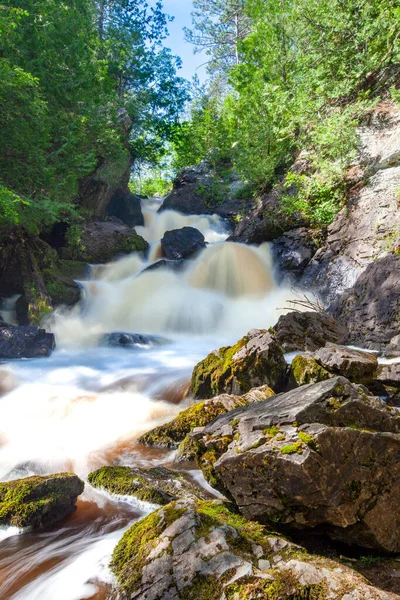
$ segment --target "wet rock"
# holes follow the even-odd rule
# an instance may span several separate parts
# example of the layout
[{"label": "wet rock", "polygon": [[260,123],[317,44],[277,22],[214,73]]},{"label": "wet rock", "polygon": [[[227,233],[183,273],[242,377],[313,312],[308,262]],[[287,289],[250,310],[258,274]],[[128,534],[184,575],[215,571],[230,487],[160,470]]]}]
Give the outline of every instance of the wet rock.
[{"label": "wet rock", "polygon": [[169,340],[160,336],[147,335],[134,333],[114,332],[113,333],[105,334],[100,341],[100,345],[106,345],[112,347],[137,348],[149,348],[161,346],[168,344]]},{"label": "wet rock", "polygon": [[144,226],[144,218],[142,213],[141,204],[142,197],[131,193],[128,187],[117,189],[106,209],[106,214],[117,218],[130,227],[140,226]]},{"label": "wet rock", "polygon": [[166,232],[161,240],[161,248],[164,257],[169,260],[179,260],[186,259],[191,257],[206,247],[205,239],[202,233],[193,227],[182,227],[184,228],[168,231]]},{"label": "wet rock", "polygon": [[179,499],[208,499],[209,497],[203,489],[193,482],[184,473],[173,471],[161,466],[147,469],[119,466],[101,467],[88,475],[88,481],[94,487],[104,489],[112,494],[132,496],[139,500],[159,505],[164,505]]},{"label": "wet rock", "polygon": [[346,336],[347,330],[328,313],[310,312],[291,312],[281,316],[273,329],[275,337],[285,352],[300,351],[313,351],[325,346],[326,342],[338,343],[342,343]]},{"label": "wet rock", "polygon": [[312,354],[308,353],[303,355],[299,355],[294,358],[291,365],[291,375],[297,386],[315,383],[329,379],[334,376],[330,372],[322,367],[317,361]]},{"label": "wet rock", "polygon": [[46,357],[50,355],[55,348],[55,339],[53,333],[48,333],[43,329],[31,326],[15,326],[0,322],[0,358],[5,359],[35,358]]},{"label": "wet rock", "polygon": [[44,526],[48,526],[63,519],[76,509],[75,504],[78,496],[83,493],[84,483],[76,475],[67,473],[45,476],[36,476],[0,483],[0,525],[14,526],[21,528],[27,527],[36,529]]},{"label": "wet rock", "polygon": [[397,335],[399,331],[400,297],[400,254],[389,254],[376,260],[369,265],[356,281],[354,287],[347,291],[329,308],[329,312],[339,320],[345,324],[349,331],[345,341],[351,344],[378,349],[384,349],[391,339]]},{"label": "wet rock", "polygon": [[211,484],[232,499],[245,517],[271,523],[285,531],[316,528],[343,542],[395,553],[400,551],[400,515],[397,509],[400,486],[400,468],[398,462],[400,447],[400,410],[388,406],[381,400],[368,395],[366,388],[352,384],[342,376],[319,383],[305,386],[262,402],[247,406],[221,416],[203,429],[191,434],[198,444],[198,460],[205,476]]},{"label": "wet rock", "polygon": [[245,207],[248,200],[240,196],[240,183],[232,171],[228,177],[223,177],[215,173],[213,164],[207,160],[203,160],[197,165],[183,169],[178,174],[174,182],[173,190],[165,199],[159,211],[174,210],[188,215],[205,214],[217,214],[225,218],[233,218]]},{"label": "wet rock", "polygon": [[278,266],[277,275],[280,280],[289,277],[295,282],[301,276],[304,270],[314,255],[318,247],[315,233],[312,229],[300,228],[287,232],[282,236],[275,240],[272,245],[272,253],[274,264]]},{"label": "wet rock", "polygon": [[[369,586],[361,576],[347,567],[328,559],[309,555],[304,549],[273,534],[260,525],[248,522],[233,511],[229,504],[220,501],[198,502],[187,500],[167,505],[135,524],[126,532],[113,553],[111,567],[117,578],[117,599],[122,600],[239,600],[247,598],[277,598],[290,600],[304,598],[323,600],[390,600],[391,595]],[[346,589],[350,594],[343,595]]]},{"label": "wet rock", "polygon": [[76,260],[96,264],[107,263],[114,259],[119,255],[127,254],[137,252],[141,254],[145,254],[149,247],[147,242],[132,229],[117,219],[111,219],[109,220],[91,220],[81,226],[79,234],[80,238],[78,242],[63,248],[59,251],[61,258],[69,260]]},{"label": "wet rock", "polygon": [[153,271],[161,269],[165,269],[174,271],[178,271],[182,270],[186,263],[185,259],[179,260],[168,260],[162,259],[153,263],[149,266],[142,270],[142,274],[149,271]]},{"label": "wet rock", "polygon": [[352,349],[345,346],[335,345],[328,345],[314,353],[315,358],[320,365],[332,373],[341,375],[356,383],[367,383],[376,379],[378,364],[377,358],[374,354]]},{"label": "wet rock", "polygon": [[191,391],[195,398],[209,398],[222,393],[242,395],[254,388],[263,385],[267,385],[279,392],[285,382],[287,365],[281,347],[273,335],[264,330],[252,330],[233,346],[221,348],[211,353],[193,369]]},{"label": "wet rock", "polygon": [[400,362],[391,364],[379,366],[378,371],[378,375],[377,379],[385,385],[400,388]]}]

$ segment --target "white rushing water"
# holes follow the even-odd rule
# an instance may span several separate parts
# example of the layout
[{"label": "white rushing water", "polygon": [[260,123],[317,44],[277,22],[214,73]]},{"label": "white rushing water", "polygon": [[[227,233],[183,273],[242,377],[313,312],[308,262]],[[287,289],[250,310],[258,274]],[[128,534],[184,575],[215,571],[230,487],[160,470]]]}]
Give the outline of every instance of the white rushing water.
[{"label": "white rushing water", "polygon": [[[48,359],[9,362],[10,391],[0,398],[0,479],[5,480],[36,474],[72,471],[85,479],[90,471],[107,464],[143,465],[170,464],[174,453],[141,447],[135,443],[140,434],[172,418],[191,401],[185,397],[193,366],[213,349],[234,342],[252,328],[268,328],[276,323],[282,306],[293,296],[289,289],[277,288],[273,280],[268,245],[254,248],[222,241],[227,237],[224,223],[217,217],[188,217],[169,211],[157,215],[154,204],[144,208],[146,224],[140,232],[152,245],[150,260],[160,256],[159,241],[165,231],[188,225],[200,228],[210,245],[178,272],[163,269],[144,271],[150,263],[132,254],[107,266],[93,266],[91,281],[83,282],[85,294],[80,305],[69,311],[58,311],[47,324],[56,334],[58,350]],[[110,573],[107,567],[112,550],[128,524],[145,513],[146,507],[96,492],[87,484],[76,514],[51,531],[20,535],[18,530],[0,530],[0,599],[5,600],[80,600],[85,598],[105,599]],[[115,331],[160,335],[168,339],[164,345],[137,349],[104,347],[99,345],[103,335]]]}]

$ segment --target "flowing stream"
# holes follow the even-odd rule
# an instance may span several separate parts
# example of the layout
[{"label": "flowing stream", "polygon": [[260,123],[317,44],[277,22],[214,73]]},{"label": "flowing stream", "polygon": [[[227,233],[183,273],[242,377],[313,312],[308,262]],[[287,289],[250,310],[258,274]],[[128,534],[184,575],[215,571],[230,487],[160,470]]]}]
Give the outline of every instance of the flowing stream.
[{"label": "flowing stream", "polygon": [[[142,447],[136,441],[140,434],[170,419],[191,402],[186,393],[193,366],[213,349],[236,341],[251,328],[267,328],[277,322],[279,310],[291,296],[290,290],[275,286],[267,245],[256,248],[225,242],[228,233],[225,224],[217,217],[184,216],[172,211],[157,214],[158,202],[148,201],[144,205],[145,227],[136,230],[152,244],[148,262],[133,254],[106,266],[93,266],[91,280],[83,282],[84,296],[79,306],[67,312],[58,311],[47,324],[57,336],[57,351],[48,359],[15,361],[3,366],[10,372],[8,384],[17,386],[0,398],[0,479],[4,481],[30,475],[72,471],[85,480],[89,472],[104,465],[119,464],[136,466],[173,465],[174,452]],[[14,528],[0,529],[0,600],[106,600],[112,580],[108,565],[114,547],[128,526],[154,508],[127,498],[115,498],[86,484],[85,491],[78,501],[78,510],[64,522],[42,532],[22,534]],[[179,273],[162,268],[146,271],[147,266],[161,257],[160,240],[166,230],[192,225],[202,231],[209,245]],[[103,336],[116,331],[158,335],[164,339],[163,345],[151,344],[136,349],[101,345]],[[193,469],[193,465],[178,465],[178,469]],[[199,473],[190,471],[193,477],[200,478]]]}]

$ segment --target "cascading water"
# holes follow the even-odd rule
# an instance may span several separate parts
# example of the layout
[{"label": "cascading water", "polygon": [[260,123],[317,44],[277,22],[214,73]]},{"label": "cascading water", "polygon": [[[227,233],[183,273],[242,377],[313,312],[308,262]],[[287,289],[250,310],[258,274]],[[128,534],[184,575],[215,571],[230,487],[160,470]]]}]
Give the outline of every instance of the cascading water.
[{"label": "cascading water", "polygon": [[[144,206],[145,226],[140,232],[152,245],[150,261],[159,255],[159,241],[165,231],[189,225],[199,228],[210,245],[178,273],[166,269],[146,270],[150,263],[133,254],[108,265],[93,266],[91,281],[83,282],[85,293],[81,304],[68,312],[58,311],[47,324],[56,333],[58,349],[49,359],[12,362],[5,367],[19,384],[1,398],[0,445],[0,479],[5,480],[36,474],[72,471],[85,478],[90,471],[106,464],[144,465],[171,464],[173,453],[164,450],[144,449],[135,443],[141,433],[174,417],[190,400],[184,398],[193,366],[214,348],[233,342],[253,327],[268,327],[277,321],[276,307],[284,305],[291,292],[276,287],[272,278],[268,246],[253,248],[223,241],[227,236],[223,222],[216,216],[186,216],[170,211],[156,214],[157,203],[149,202]],[[59,600],[106,599],[110,576],[107,566],[112,550],[126,527],[151,508],[125,498],[117,499],[95,490],[87,484],[77,512],[64,523],[41,533],[18,535],[14,529],[0,530],[0,599],[7,600]],[[168,341],[164,346],[133,350],[100,346],[104,334],[117,331],[163,335]]]}]

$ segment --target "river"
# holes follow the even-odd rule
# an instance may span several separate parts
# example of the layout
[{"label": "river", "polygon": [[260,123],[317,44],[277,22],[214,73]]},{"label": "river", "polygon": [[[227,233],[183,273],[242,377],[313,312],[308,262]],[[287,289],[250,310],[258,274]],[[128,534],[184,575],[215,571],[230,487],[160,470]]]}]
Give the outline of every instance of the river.
[{"label": "river", "polygon": [[[228,237],[226,224],[217,217],[185,217],[171,211],[157,214],[158,202],[150,201],[144,205],[145,226],[136,230],[152,244],[148,261],[132,255],[105,266],[93,266],[90,279],[82,283],[84,292],[80,305],[69,311],[57,311],[46,324],[56,335],[57,349],[49,359],[12,361],[5,366],[18,386],[0,399],[0,479],[4,481],[32,475],[72,471],[85,480],[90,471],[109,464],[140,466],[164,465],[186,470],[201,481],[200,475],[191,464],[173,464],[174,452],[141,447],[136,441],[140,434],[170,419],[191,402],[186,393],[193,366],[213,349],[236,341],[252,327],[268,328],[276,323],[282,306],[293,296],[291,291],[274,283],[268,245],[253,248],[223,241]],[[0,600],[106,600],[113,580],[108,565],[113,549],[128,526],[155,508],[128,498],[117,498],[94,489],[86,482],[84,494],[79,498],[77,511],[65,521],[48,530],[26,534],[11,528],[0,529]],[[160,257],[160,240],[164,231],[192,224],[203,232],[210,245],[178,273],[164,269],[145,271],[146,267]],[[133,332],[163,336],[162,344],[149,344],[134,349],[101,345],[103,336],[114,331]]]}]

